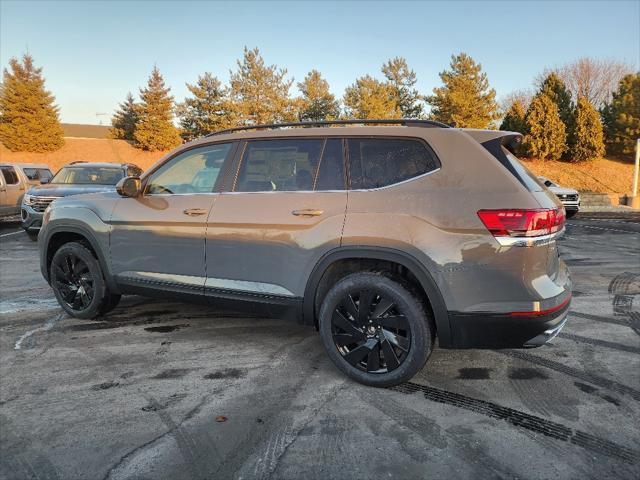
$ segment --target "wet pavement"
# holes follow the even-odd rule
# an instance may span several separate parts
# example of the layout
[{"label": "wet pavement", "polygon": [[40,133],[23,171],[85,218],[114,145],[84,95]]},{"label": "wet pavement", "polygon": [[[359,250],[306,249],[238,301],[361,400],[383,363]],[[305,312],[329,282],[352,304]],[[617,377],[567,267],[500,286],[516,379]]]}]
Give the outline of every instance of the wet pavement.
[{"label": "wet pavement", "polygon": [[530,350],[477,351],[435,350],[425,369],[409,383],[386,391],[357,385],[338,373],[325,354],[315,330],[276,319],[253,318],[199,306],[126,296],[117,309],[102,321],[83,321],[64,316],[39,272],[36,246],[15,224],[0,225],[0,478],[80,479],[245,478],[325,479],[414,478],[640,478],[640,215],[588,213],[570,220],[560,249],[574,276],[574,299],[568,325],[550,345]]}]

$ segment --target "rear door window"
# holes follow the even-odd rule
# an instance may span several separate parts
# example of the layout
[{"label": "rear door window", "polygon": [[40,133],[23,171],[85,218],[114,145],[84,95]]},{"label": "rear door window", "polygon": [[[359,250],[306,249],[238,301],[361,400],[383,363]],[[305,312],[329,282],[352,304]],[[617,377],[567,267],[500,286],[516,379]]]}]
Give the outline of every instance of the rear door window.
[{"label": "rear door window", "polygon": [[23,170],[25,174],[29,180],[46,180],[51,179],[53,175],[50,170],[42,168],[24,168]]},{"label": "rear door window", "polygon": [[370,189],[383,187],[416,177],[435,170],[439,167],[439,162],[433,151],[419,140],[409,139],[361,138],[349,138],[348,143],[348,149],[350,184],[350,189]]},{"label": "rear door window", "polygon": [[344,190],[344,165],[341,139],[314,139],[297,138],[291,139],[257,140],[248,142],[243,154],[235,188],[235,192],[278,192],[336,190]]}]

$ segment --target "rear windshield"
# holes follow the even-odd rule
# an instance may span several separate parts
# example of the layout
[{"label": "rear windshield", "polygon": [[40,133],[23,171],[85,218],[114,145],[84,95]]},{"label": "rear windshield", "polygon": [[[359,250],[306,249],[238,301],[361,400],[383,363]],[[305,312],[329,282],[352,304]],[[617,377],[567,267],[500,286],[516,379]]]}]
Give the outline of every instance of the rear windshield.
[{"label": "rear windshield", "polygon": [[121,168],[99,167],[92,167],[85,166],[81,167],[63,167],[53,178],[51,183],[56,184],[85,184],[108,185],[115,185],[118,181],[124,177],[124,173]]},{"label": "rear windshield", "polygon": [[543,191],[544,188],[535,175],[526,168],[511,151],[506,148],[502,143],[505,137],[501,137],[482,143],[482,146],[494,156],[503,166],[509,170],[520,183],[531,192]]},{"label": "rear windshield", "polygon": [[502,150],[506,157],[518,174],[520,180],[522,181],[529,191],[542,191],[543,187],[538,179],[514,154],[509,151],[506,147],[502,146]]}]

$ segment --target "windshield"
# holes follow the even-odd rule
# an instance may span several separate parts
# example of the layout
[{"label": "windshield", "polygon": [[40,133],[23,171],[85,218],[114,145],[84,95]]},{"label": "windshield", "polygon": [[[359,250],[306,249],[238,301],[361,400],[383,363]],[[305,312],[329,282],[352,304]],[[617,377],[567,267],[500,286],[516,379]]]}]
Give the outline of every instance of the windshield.
[{"label": "windshield", "polygon": [[56,184],[84,184],[107,185],[115,185],[118,181],[124,177],[124,171],[120,168],[82,166],[84,167],[63,167],[53,178],[51,183]]}]

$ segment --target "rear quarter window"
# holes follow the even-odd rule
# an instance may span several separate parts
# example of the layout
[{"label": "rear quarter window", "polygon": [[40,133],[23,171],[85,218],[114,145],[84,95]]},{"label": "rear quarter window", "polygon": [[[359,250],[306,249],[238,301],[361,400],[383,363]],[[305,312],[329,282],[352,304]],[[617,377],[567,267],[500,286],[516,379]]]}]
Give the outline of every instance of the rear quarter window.
[{"label": "rear quarter window", "polygon": [[373,189],[395,184],[436,170],[440,165],[434,152],[423,142],[415,139],[365,138],[348,138],[348,146],[350,185],[351,189]]}]

